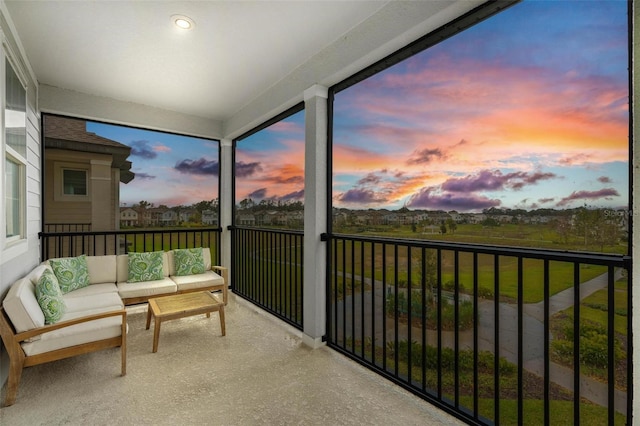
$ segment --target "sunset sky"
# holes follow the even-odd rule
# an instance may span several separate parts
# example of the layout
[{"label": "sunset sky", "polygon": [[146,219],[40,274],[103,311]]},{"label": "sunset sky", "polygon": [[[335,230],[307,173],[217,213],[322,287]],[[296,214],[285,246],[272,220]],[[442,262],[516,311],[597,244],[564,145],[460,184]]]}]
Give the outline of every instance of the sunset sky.
[{"label": "sunset sky", "polygon": [[624,207],[628,206],[628,95],[626,7],[625,1],[525,1],[492,18],[336,95],[334,119],[334,205],[355,208],[383,206],[466,211],[478,211],[492,207],[519,208],[568,208],[581,206]]},{"label": "sunset sky", "polygon": [[304,111],[301,111],[238,142],[236,150],[236,196],[237,202],[247,198],[257,203],[264,199],[272,199],[276,201],[304,201]]},{"label": "sunset sky", "polygon": [[[525,1],[389,69],[336,94],[334,108],[333,172],[333,203],[334,207],[436,209],[472,212],[494,207],[534,209],[588,206],[615,208],[628,206],[628,53],[626,1]],[[217,142],[97,124],[88,124],[88,130],[131,146],[135,180],[121,187],[121,200],[129,205],[143,200],[166,205],[189,204],[217,197],[218,150]],[[304,200],[304,111],[238,142],[236,201],[244,199]]]},{"label": "sunset sky", "polygon": [[120,185],[120,204],[130,206],[144,200],[158,206],[163,204],[168,206],[189,205],[202,201],[207,201],[218,198],[218,142],[126,127],[87,122],[87,130],[132,147],[129,159],[132,163],[132,170],[137,176],[129,183]]}]

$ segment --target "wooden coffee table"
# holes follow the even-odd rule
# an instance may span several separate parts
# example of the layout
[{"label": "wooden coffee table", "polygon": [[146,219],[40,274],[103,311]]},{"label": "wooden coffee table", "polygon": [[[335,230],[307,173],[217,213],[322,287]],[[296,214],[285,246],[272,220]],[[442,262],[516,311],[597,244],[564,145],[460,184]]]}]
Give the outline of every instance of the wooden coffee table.
[{"label": "wooden coffee table", "polygon": [[224,303],[220,301],[210,291],[204,291],[200,292],[193,292],[153,298],[149,299],[149,304],[147,314],[146,329],[150,329],[151,316],[155,317],[155,322],[153,346],[153,353],[157,352],[158,343],[161,323],[165,321],[187,317],[202,314],[206,314],[209,318],[211,312],[218,311],[219,313],[222,336],[226,336],[225,335]]}]

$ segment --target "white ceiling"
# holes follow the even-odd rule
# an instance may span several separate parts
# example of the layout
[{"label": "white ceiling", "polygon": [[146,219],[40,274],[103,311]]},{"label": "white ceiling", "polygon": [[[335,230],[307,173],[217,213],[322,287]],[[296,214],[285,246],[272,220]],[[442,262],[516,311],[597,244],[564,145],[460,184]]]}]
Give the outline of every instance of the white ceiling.
[{"label": "white ceiling", "polygon": [[[425,0],[416,2],[358,0],[238,1],[116,1],[112,0],[46,1],[4,0],[39,84],[145,105],[222,122],[228,120],[256,99],[269,95],[269,90],[294,78],[304,87],[321,82],[327,75],[307,75],[305,65],[331,51],[331,46],[352,42],[347,53],[354,62],[372,51],[361,28],[370,28],[375,21],[374,31],[384,34],[386,27],[400,26],[404,32],[403,21],[395,22],[387,17],[412,16],[411,8],[419,8],[424,16],[431,16],[454,3],[462,2]],[[187,15],[195,21],[195,29],[188,31],[177,29],[170,18],[175,14]],[[468,2],[466,7],[470,8],[474,2]],[[389,35],[397,36],[397,30]]]}]

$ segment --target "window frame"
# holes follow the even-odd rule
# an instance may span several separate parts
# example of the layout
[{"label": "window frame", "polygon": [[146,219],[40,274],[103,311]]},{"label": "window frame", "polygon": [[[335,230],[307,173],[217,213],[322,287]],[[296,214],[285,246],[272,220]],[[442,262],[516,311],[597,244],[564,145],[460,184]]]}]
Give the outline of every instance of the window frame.
[{"label": "window frame", "polygon": [[0,249],[3,255],[3,261],[11,259],[27,250],[27,195],[28,141],[28,96],[29,92],[26,78],[5,38],[3,36],[0,52],[0,77],[4,86],[7,82],[7,66],[11,67],[24,91],[25,101],[24,125],[25,131],[25,154],[18,153],[8,142],[6,134],[6,116],[7,104],[6,89],[0,97],[0,152],[0,174],[2,178],[2,188],[6,193],[8,183],[7,168],[7,162],[10,161],[18,165],[19,217],[19,230],[18,235],[8,236],[7,231],[8,218],[7,211],[7,194],[1,197],[1,208],[3,213],[0,225],[4,230],[0,237]]},{"label": "window frame", "polygon": [[[54,173],[54,201],[59,202],[91,202],[91,182],[89,165],[86,165],[78,163],[55,161],[53,165]],[[64,170],[79,171],[85,172],[86,186],[86,194],[65,194]]]}]

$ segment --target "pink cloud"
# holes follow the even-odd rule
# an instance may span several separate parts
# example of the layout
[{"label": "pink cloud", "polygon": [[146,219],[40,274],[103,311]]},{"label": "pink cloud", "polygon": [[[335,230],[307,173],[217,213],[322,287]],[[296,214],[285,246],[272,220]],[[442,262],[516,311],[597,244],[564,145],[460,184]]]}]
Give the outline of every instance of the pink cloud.
[{"label": "pink cloud", "polygon": [[351,189],[337,196],[338,200],[344,203],[351,204],[366,204],[383,203],[388,201],[386,197],[371,190],[367,189]]},{"label": "pink cloud", "polygon": [[613,188],[606,188],[595,191],[588,191],[584,190],[576,191],[572,192],[569,196],[565,197],[558,202],[556,206],[565,206],[569,204],[574,201],[587,200],[593,200],[603,198],[608,198],[618,196],[620,196],[619,192]]},{"label": "pink cloud", "polygon": [[445,192],[441,192],[435,187],[422,188],[418,193],[411,196],[407,204],[408,207],[415,208],[439,210],[476,211],[492,207],[497,207],[501,204],[500,200],[488,198],[484,196],[470,195],[462,195],[455,193]]}]

